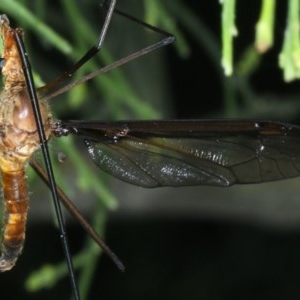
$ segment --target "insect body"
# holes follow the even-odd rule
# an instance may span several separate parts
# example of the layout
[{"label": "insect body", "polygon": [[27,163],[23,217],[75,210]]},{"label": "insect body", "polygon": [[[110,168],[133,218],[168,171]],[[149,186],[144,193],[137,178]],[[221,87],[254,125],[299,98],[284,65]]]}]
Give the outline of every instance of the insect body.
[{"label": "insect body", "polygon": [[[22,65],[14,38],[15,32],[22,29],[12,29],[9,25],[9,19],[4,15],[0,15],[1,29],[1,35],[3,40],[4,46],[2,57],[2,72],[4,79],[4,88],[0,95],[0,166],[2,177],[3,194],[5,203],[4,210],[4,220],[5,220],[2,245],[2,255],[0,258],[0,271],[6,271],[11,269],[15,263],[22,250],[25,236],[25,225],[27,217],[28,203],[28,191],[25,173],[26,164],[34,152],[39,149],[40,145],[36,124],[31,105],[23,72]],[[49,138],[51,133],[51,115],[45,102],[41,102],[40,107],[47,138]]]}]

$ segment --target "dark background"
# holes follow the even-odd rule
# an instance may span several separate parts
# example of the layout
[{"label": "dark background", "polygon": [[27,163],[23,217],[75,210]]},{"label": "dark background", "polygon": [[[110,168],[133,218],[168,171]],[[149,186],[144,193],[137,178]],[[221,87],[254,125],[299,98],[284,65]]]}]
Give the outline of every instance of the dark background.
[{"label": "dark background", "polygon": [[[300,209],[298,178],[287,182],[242,186],[225,189],[208,187],[173,189],[146,190],[114,181],[108,183],[119,202],[119,208],[106,216],[106,241],[120,257],[127,267],[125,274],[118,271],[105,255],[95,264],[96,269],[90,281],[91,285],[88,299],[183,299],[271,299],[296,299],[299,293]],[[260,118],[299,123],[299,82],[285,84],[277,64],[286,21],[286,8],[282,0],[277,9],[276,20],[276,36],[274,48],[263,57],[252,73],[244,77],[237,73],[230,79],[224,79],[220,65],[207,47],[210,39],[214,41],[216,54],[220,53],[220,1],[181,1],[202,23],[199,34],[203,41],[189,29],[179,12],[174,9],[171,1],[164,1],[166,9],[175,20],[190,49],[189,56],[181,57],[173,45],[123,68],[130,83],[145,102],[150,101],[157,112],[152,118],[212,118],[221,117]],[[50,217],[44,211],[49,209],[42,199],[32,200],[29,220],[28,235],[24,251],[16,267],[10,272],[1,275],[2,298],[39,299],[66,299],[70,294],[68,279],[64,279],[51,288],[33,294],[24,290],[24,282],[29,274],[44,264],[57,263],[62,260],[62,253],[57,232]],[[27,28],[26,36],[34,67],[46,81],[65,70],[73,59],[60,53],[47,43],[47,37],[38,37]],[[124,104],[125,116],[115,115],[105,100],[106,96],[88,83],[88,96],[84,96],[86,104],[65,112],[58,101],[56,113],[59,118],[111,119],[116,118],[146,118],[137,115]],[[235,61],[240,62],[243,55],[253,42],[255,24],[259,15],[260,1],[237,1],[237,23],[239,35],[235,42]],[[59,2],[45,1],[47,12],[45,22],[71,40],[79,31],[68,22]],[[107,43],[117,52],[136,38],[140,42],[143,30],[130,28],[122,25],[110,31]],[[75,5],[79,7],[82,14],[81,19],[99,25],[98,1],[78,1]],[[77,253],[83,246],[86,235],[75,222],[69,221],[68,230],[72,253]],[[75,201],[80,207],[88,201],[88,207],[83,207],[90,220],[98,204],[90,203],[93,192],[88,191],[77,193],[76,186],[69,186],[67,192],[75,194]],[[139,1],[120,1],[119,6],[134,15],[141,16]],[[31,190],[34,198],[45,198],[45,190],[38,182]],[[228,90],[234,100],[233,109],[228,107]],[[37,5],[33,2],[27,5],[33,12]],[[21,20],[14,20],[14,24],[24,26]],[[100,176],[94,168],[90,176]],[[65,176],[74,177],[71,168]],[[210,33],[203,37],[203,29]],[[79,18],[77,26],[83,26]],[[101,104],[101,116],[97,111]],[[89,44],[81,46],[87,50]],[[79,35],[79,39],[83,42],[84,37]],[[53,272],[59,276],[56,268]]]}]

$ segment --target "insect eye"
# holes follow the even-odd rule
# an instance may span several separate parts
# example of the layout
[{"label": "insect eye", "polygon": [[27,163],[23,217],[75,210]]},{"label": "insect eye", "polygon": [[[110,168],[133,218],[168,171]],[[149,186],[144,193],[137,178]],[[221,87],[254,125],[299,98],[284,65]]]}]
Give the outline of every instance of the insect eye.
[{"label": "insect eye", "polygon": [[5,58],[0,58],[0,69],[1,71],[4,66],[6,62]]}]

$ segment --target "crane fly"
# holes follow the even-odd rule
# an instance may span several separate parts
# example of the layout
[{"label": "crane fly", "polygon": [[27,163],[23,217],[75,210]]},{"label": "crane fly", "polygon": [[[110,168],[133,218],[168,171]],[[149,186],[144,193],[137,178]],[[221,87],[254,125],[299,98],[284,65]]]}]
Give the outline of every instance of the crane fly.
[{"label": "crane fly", "polygon": [[[46,162],[48,175],[34,159],[29,162],[45,181],[49,181],[54,198],[58,198],[56,190],[54,177],[51,165],[48,149],[45,144],[52,136],[65,136],[71,134],[71,129],[64,125],[60,121],[54,120],[46,101],[68,90],[73,86],[106,72],[127,62],[152,51],[173,41],[174,37],[168,36],[160,41],[133,53],[108,66],[86,76],[74,83],[63,87],[41,98],[38,105],[35,100],[36,94],[27,53],[23,41],[23,30],[19,28],[12,28],[6,15],[0,15],[1,34],[3,45],[3,53],[0,62],[1,71],[4,78],[4,87],[0,97],[1,103],[1,125],[0,144],[1,154],[0,165],[5,206],[4,211],[4,225],[2,247],[2,254],[0,258],[0,271],[8,271],[15,265],[16,261],[22,250],[25,236],[25,226],[27,215],[29,197],[25,174],[26,165],[36,150],[42,148]],[[115,9],[116,0],[109,2],[107,14],[97,44],[93,47],[70,69],[54,80],[36,90],[41,94],[50,90],[60,84],[66,79],[72,76],[81,66],[95,55],[100,50],[114,11],[130,19],[135,22],[139,22],[150,29],[162,34],[168,35],[164,32]],[[80,215],[76,207],[70,203],[65,194],[59,190],[61,200],[67,199],[65,205],[75,217],[81,219],[80,223],[90,232],[92,236],[103,249],[115,262],[120,269],[124,269],[122,264],[115,255],[105,244],[97,234]],[[65,240],[65,230],[61,234]],[[60,223],[60,227],[65,226]],[[62,220],[62,216],[58,217]]]},{"label": "crane fly", "polygon": [[[106,172],[128,183],[148,188],[170,186],[176,187],[197,185],[230,186],[234,184],[258,183],[292,178],[300,175],[299,145],[300,127],[276,122],[252,120],[199,120],[145,121],[119,121],[113,122],[91,121],[70,121],[54,119],[46,101],[51,97],[39,99],[39,108],[46,141],[56,137],[75,135],[83,138],[88,154],[97,166]],[[22,250],[24,241],[29,197],[25,174],[27,164],[41,145],[38,129],[31,102],[31,98],[25,78],[23,64],[16,39],[23,36],[22,30],[10,27],[9,20],[5,15],[1,15],[1,32],[4,48],[0,65],[4,80],[4,87],[0,97],[0,166],[2,178],[4,204],[4,223],[0,271],[10,270],[15,264]],[[45,87],[50,88],[74,72],[95,53],[99,51],[100,47],[81,61],[72,70]],[[86,81],[100,74],[103,71],[84,77],[81,82]],[[167,38],[159,46],[170,43],[173,38]],[[142,55],[152,51],[155,47],[147,49]],[[126,62],[138,56],[133,54]],[[42,87],[38,92],[44,92]]]}]

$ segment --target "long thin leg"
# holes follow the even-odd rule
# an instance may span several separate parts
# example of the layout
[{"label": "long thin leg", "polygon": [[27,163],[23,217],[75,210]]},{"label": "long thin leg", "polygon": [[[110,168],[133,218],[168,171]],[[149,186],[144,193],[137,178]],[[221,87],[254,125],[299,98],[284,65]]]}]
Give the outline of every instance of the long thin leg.
[{"label": "long thin leg", "polygon": [[[113,251],[110,250],[110,249],[101,238],[97,233],[90,225],[88,222],[82,215],[77,208],[59,186],[57,186],[57,191],[58,195],[64,206],[69,212],[80,224],[90,235],[93,239],[102,249],[112,260],[121,271],[126,270],[123,264]],[[46,185],[50,187],[48,177],[45,171],[39,163],[35,160],[30,160],[30,164],[35,171],[39,175]]]},{"label": "long thin leg", "polygon": [[45,133],[42,119],[37,96],[32,74],[31,67],[22,37],[22,32],[16,32],[15,38],[18,49],[22,63],[26,82],[28,91],[31,101],[37,125],[38,133],[40,138],[41,146],[46,167],[51,191],[56,213],[59,226],[61,240],[63,247],[64,251],[70,278],[73,296],[75,300],[80,300],[80,296],[75,275],[73,264],[69,248],[67,236],[64,223],[63,216],[57,192],[55,179],[54,175]]},{"label": "long thin leg", "polygon": [[174,41],[174,36],[168,36],[158,42],[146,47],[131,54],[110,64],[82,77],[81,78],[70,83],[60,88],[54,92],[42,98],[46,101],[48,101],[62,94],[67,92],[74,87],[85,82],[105,73],[121,66],[127,63],[147,54],[161,47],[168,45]]},{"label": "long thin leg", "polygon": [[111,21],[114,10],[116,4],[116,0],[112,0],[110,3],[107,14],[98,39],[97,43],[84,54],[83,57],[68,70],[66,71],[61,75],[57,78],[43,86],[37,89],[38,92],[43,92],[57,86],[57,85],[61,83],[67,79],[73,76],[74,73],[97,53],[99,52],[102,47],[108,28]]},{"label": "long thin leg", "polygon": [[146,28],[161,35],[162,35],[162,39],[153,44],[136,51],[121,59],[120,59],[109,65],[101,68],[85,76],[80,79],[63,86],[57,89],[51,93],[47,93],[43,100],[49,100],[68,91],[75,86],[123,65],[129,62],[147,54],[167,45],[173,42],[175,39],[173,35],[165,31],[146,23],[123,12],[118,10],[115,8],[116,0],[112,0],[108,6],[108,12],[106,18],[104,22],[103,28],[99,36],[98,42],[73,66],[67,71],[57,78],[44,86],[38,89],[38,92],[45,92],[52,89],[56,87],[68,78],[72,77],[75,72],[85,63],[101,50],[113,13],[116,13],[122,17],[126,18],[133,22],[140,24]]}]

